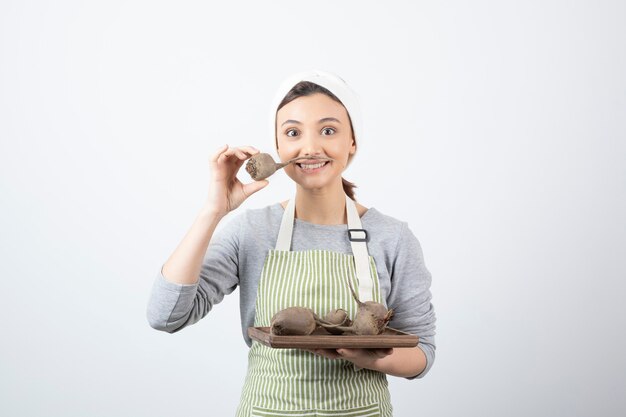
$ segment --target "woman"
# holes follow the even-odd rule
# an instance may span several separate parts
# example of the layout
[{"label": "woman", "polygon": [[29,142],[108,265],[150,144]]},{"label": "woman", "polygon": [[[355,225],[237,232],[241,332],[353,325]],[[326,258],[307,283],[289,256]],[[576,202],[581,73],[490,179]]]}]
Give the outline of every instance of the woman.
[{"label": "woman", "polygon": [[[249,146],[219,149],[211,158],[212,177],[207,202],[188,233],[157,276],[148,308],[148,318],[152,327],[172,333],[198,321],[227,294],[240,287],[242,332],[250,347],[248,368],[237,416],[319,415],[390,416],[392,412],[386,378],[387,374],[413,379],[423,377],[430,368],[434,359],[435,317],[429,288],[431,277],[424,264],[420,245],[406,224],[354,201],[353,185],[342,178],[342,174],[352,159],[360,142],[360,117],[354,92],[338,76],[322,71],[311,71],[290,76],[279,88],[271,113],[272,141],[282,162],[297,157],[309,157],[283,168],[296,185],[295,197],[262,209],[244,211],[213,236],[217,224],[228,213],[234,210],[248,197],[268,185],[266,180],[243,184],[235,177],[243,163],[260,150]],[[378,349],[332,349],[309,351],[294,349],[273,349],[248,339],[248,326],[268,326],[273,313],[290,306],[308,306],[321,315],[334,308],[344,308],[353,314],[357,304],[346,295],[346,277],[354,282],[363,301],[369,299],[384,303],[395,312],[389,326],[418,335],[421,343],[415,348]]]}]

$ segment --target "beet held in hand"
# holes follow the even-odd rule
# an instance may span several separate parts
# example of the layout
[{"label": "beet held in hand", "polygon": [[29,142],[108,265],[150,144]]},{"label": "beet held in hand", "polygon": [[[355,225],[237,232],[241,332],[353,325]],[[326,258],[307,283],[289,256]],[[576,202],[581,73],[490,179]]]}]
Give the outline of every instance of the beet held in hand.
[{"label": "beet held in hand", "polygon": [[259,181],[267,178],[272,175],[278,170],[294,162],[301,160],[313,160],[328,161],[332,159],[328,158],[324,158],[309,156],[297,157],[283,163],[276,163],[270,154],[266,153],[259,153],[250,158],[246,164],[246,170],[254,180]]}]

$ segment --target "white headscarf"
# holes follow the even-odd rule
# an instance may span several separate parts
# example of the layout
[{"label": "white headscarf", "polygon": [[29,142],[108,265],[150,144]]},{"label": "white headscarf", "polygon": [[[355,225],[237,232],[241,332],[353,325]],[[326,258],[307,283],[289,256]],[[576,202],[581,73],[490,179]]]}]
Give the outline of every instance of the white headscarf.
[{"label": "white headscarf", "polygon": [[312,70],[294,74],[285,79],[279,87],[272,102],[270,109],[270,131],[272,138],[272,143],[275,148],[276,144],[276,119],[277,107],[294,85],[302,81],[309,81],[324,87],[337,97],[342,103],[350,117],[355,141],[358,150],[359,143],[362,139],[361,128],[361,115],[358,98],[355,92],[349,87],[345,81],[335,74],[319,70]]}]

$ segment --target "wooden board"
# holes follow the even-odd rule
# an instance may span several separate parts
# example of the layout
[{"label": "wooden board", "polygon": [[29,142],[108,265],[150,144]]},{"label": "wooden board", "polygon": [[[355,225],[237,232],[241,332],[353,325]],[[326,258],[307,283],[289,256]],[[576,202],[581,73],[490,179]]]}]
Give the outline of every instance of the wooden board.
[{"label": "wooden board", "polygon": [[363,336],[347,335],[332,335],[321,328],[316,329],[311,335],[305,336],[281,336],[270,334],[270,327],[248,327],[248,334],[251,338],[267,346],[274,348],[296,348],[307,349],[330,348],[382,348],[405,347],[413,347],[417,346],[419,340],[418,336],[414,335],[390,328],[386,328],[384,333],[380,335]]}]

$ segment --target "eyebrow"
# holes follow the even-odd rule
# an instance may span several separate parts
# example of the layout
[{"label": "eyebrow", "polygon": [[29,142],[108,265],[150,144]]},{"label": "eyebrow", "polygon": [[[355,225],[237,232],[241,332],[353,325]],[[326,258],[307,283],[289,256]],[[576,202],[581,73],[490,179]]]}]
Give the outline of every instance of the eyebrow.
[{"label": "eyebrow", "polygon": [[[334,122],[341,123],[338,119],[331,117],[327,117],[319,120],[318,123],[323,123],[331,121]],[[282,123],[281,126],[288,123],[301,124],[303,124],[299,121],[291,119],[289,119]]]}]

